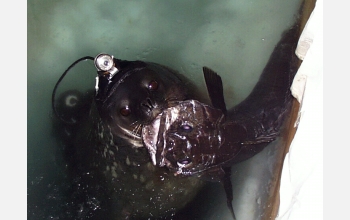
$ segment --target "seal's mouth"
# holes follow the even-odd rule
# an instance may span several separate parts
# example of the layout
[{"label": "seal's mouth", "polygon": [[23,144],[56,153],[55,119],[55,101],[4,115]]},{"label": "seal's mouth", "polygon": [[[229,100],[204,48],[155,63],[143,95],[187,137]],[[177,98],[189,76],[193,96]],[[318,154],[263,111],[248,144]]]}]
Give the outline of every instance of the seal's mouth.
[{"label": "seal's mouth", "polygon": [[169,161],[166,160],[164,151],[166,146],[166,138],[167,132],[169,128],[174,122],[178,116],[179,111],[178,107],[174,106],[176,107],[171,107],[166,109],[162,112],[148,125],[143,126],[142,133],[142,139],[145,146],[148,150],[150,154],[153,164],[162,167],[168,165]]},{"label": "seal's mouth", "polygon": [[141,138],[141,131],[137,131],[139,130],[136,128],[132,130],[130,130],[127,128],[123,128],[123,127],[118,125],[118,126],[124,133],[127,137],[131,139],[140,140]]},{"label": "seal's mouth", "polygon": [[160,125],[161,118],[163,113],[160,113],[153,121],[153,122],[148,125],[144,125],[142,131],[142,139],[145,146],[148,150],[152,160],[153,165],[156,165],[156,159],[157,145],[159,133]]}]

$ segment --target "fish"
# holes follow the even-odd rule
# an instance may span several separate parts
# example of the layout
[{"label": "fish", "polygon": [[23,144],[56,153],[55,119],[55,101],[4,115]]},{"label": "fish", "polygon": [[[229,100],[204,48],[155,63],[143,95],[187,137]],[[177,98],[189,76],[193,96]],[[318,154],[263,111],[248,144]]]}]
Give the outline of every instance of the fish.
[{"label": "fish", "polygon": [[[64,93],[59,97],[55,105],[59,120],[70,132],[66,145],[67,169],[72,185],[69,191],[72,206],[69,212],[76,219],[153,219],[172,216],[193,199],[205,183],[196,178],[188,178],[180,179],[173,176],[166,168],[153,166],[147,150],[143,145],[141,136],[143,126],[153,122],[160,112],[174,105],[179,101],[196,98],[200,99],[191,82],[178,72],[166,66],[150,62],[119,60],[107,54],[99,54],[94,60],[97,71],[96,85],[94,90],[82,93],[71,90]],[[75,106],[72,110],[71,103]]]},{"label": "fish", "polygon": [[299,35],[299,22],[296,22],[293,26],[284,32],[280,40],[275,47],[257,83],[247,98],[231,109],[226,108],[221,77],[214,71],[207,67],[203,67],[203,72],[209,96],[211,101],[211,105],[195,100],[180,101],[174,106],[168,108],[158,115],[152,123],[143,127],[142,138],[145,146],[149,152],[153,165],[168,168],[175,176],[184,177],[196,177],[206,180],[222,182],[226,193],[227,205],[234,219],[236,219],[232,204],[231,166],[248,159],[259,153],[270,143],[278,138],[290,112],[294,98],[291,93],[290,88],[298,67],[298,59],[294,53]]}]

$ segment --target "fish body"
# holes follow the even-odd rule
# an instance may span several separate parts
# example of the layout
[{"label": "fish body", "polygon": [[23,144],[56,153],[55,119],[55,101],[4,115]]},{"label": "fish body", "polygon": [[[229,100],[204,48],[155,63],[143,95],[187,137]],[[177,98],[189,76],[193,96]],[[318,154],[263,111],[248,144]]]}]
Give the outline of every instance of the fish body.
[{"label": "fish body", "polygon": [[293,99],[290,91],[290,87],[297,70],[298,60],[294,52],[299,35],[299,26],[295,25],[283,34],[281,39],[276,46],[255,87],[247,98],[231,109],[227,110],[224,99],[221,77],[213,71],[206,67],[203,68],[204,76],[212,106],[193,100],[182,101],[164,111],[155,119],[153,123],[144,127],[143,132],[143,141],[149,152],[154,165],[161,167],[166,167],[177,176],[196,176],[211,180],[222,182],[226,192],[228,205],[235,219],[232,207],[232,188],[230,178],[230,170],[232,165],[253,157],[278,137],[287,116],[290,111]]},{"label": "fish body", "polygon": [[[66,124],[66,127],[74,128],[73,138],[68,139],[69,160],[67,164],[72,183],[71,196],[72,206],[70,212],[77,219],[155,219],[159,217],[170,216],[190,202],[204,183],[197,178],[176,178],[165,167],[155,167],[150,160],[148,150],[142,146],[141,133],[142,127],[153,121],[158,114],[176,103],[196,96],[190,91],[188,83],[181,75],[167,67],[153,63],[138,61],[126,61],[113,58],[114,66],[118,71],[111,79],[107,72],[99,71],[98,76],[98,88],[92,97],[90,92],[87,99],[88,105],[78,111],[71,111],[75,122]],[[62,95],[60,103],[66,103],[62,100],[68,99],[71,94],[67,93]],[[67,111],[63,108],[63,115],[69,118],[68,106],[66,106]]]},{"label": "fish body", "polygon": [[[166,166],[179,173],[190,175],[197,172],[202,172],[211,168],[223,165],[231,165],[247,159],[259,152],[269,143],[273,141],[278,137],[281,128],[290,109],[293,98],[290,91],[291,84],[297,69],[297,58],[294,53],[297,40],[298,29],[296,25],[285,33],[273,52],[258,82],[249,96],[236,106],[227,111],[224,101],[221,78],[213,71],[206,67],[203,68],[210,98],[214,104],[212,106],[195,100],[180,101],[175,105],[163,111],[152,124],[145,126],[143,132],[143,140],[150,153],[153,163],[159,166]],[[187,165],[181,165],[182,160]]]}]

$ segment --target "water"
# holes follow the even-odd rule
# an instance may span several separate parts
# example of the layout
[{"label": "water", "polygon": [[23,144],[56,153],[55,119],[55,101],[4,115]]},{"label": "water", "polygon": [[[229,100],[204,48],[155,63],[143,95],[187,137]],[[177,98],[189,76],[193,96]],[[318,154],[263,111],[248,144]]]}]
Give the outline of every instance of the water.
[{"label": "water", "polygon": [[[300,0],[288,1],[269,0],[253,1],[240,0],[234,1],[212,1],[208,0],[176,1],[151,0],[147,1],[89,1],[77,0],[73,2],[66,0],[56,1],[28,0],[28,79],[27,83],[28,103],[27,109],[28,117],[28,157],[28,194],[33,195],[27,204],[43,199],[42,206],[28,208],[28,219],[45,219],[55,207],[44,200],[66,202],[60,193],[60,186],[65,185],[62,157],[57,150],[59,145],[52,135],[51,116],[51,92],[58,78],[73,61],[87,55],[94,56],[101,52],[109,53],[120,59],[152,61],[174,68],[187,76],[203,89],[204,81],[201,70],[202,66],[207,66],[218,72],[223,77],[225,96],[228,109],[238,103],[247,96],[257,81],[259,76],[282,32],[291,25],[300,4]],[[265,172],[269,173],[269,167],[258,170],[254,163],[264,164],[265,158],[271,158],[268,152],[271,146],[252,159],[236,166],[232,174],[235,198],[233,203],[238,219],[252,219],[261,214],[266,201],[265,185],[262,181]],[[215,184],[209,187],[206,203],[201,213],[196,213],[199,219],[215,219],[219,216],[223,219],[230,218],[221,188]],[[69,88],[93,88],[95,74],[93,64],[86,61],[73,70],[64,81],[62,89]],[[33,191],[33,185],[41,185],[43,190]],[[260,205],[255,201],[260,197]],[[203,96],[207,93],[203,90]],[[48,196],[47,191],[51,192]]]}]

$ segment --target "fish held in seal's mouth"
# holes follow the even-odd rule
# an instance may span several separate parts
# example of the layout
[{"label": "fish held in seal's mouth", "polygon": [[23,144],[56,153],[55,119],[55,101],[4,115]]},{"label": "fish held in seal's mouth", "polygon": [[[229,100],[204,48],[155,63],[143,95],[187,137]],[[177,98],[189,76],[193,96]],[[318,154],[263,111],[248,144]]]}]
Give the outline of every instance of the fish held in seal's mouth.
[{"label": "fish held in seal's mouth", "polygon": [[231,109],[227,110],[224,99],[222,81],[219,75],[207,67],[202,67],[209,96],[213,107],[195,100],[180,101],[176,105],[166,109],[160,114],[156,118],[151,124],[144,126],[142,133],[143,142],[148,150],[154,165],[161,167],[166,167],[177,176],[197,176],[222,182],[224,186],[227,198],[227,204],[235,220],[232,204],[231,165],[253,157],[278,137],[287,116],[290,111],[293,98],[290,91],[290,87],[297,70],[298,59],[294,53],[299,35],[299,21],[297,20],[295,25],[283,33],[281,40],[276,46],[256,85],[247,98]]},{"label": "fish held in seal's mouth", "polygon": [[212,106],[193,100],[178,101],[175,105],[162,111],[151,124],[144,126],[142,133],[143,142],[151,156],[153,164],[160,166],[166,166],[177,173],[189,174],[207,170],[210,166],[224,165],[228,162],[237,163],[253,156],[264,148],[267,144],[276,139],[286,116],[290,109],[293,98],[290,91],[290,87],[297,69],[298,59],[294,53],[299,33],[299,25],[295,25],[284,33],[280,41],[275,48],[258,82],[249,96],[231,109],[227,110],[224,99],[221,77],[211,69],[203,66],[203,71],[209,96],[212,102]]}]

